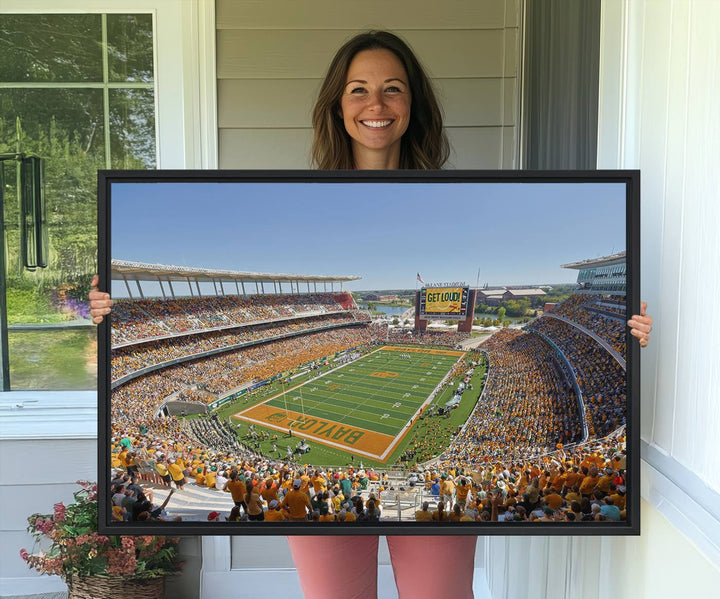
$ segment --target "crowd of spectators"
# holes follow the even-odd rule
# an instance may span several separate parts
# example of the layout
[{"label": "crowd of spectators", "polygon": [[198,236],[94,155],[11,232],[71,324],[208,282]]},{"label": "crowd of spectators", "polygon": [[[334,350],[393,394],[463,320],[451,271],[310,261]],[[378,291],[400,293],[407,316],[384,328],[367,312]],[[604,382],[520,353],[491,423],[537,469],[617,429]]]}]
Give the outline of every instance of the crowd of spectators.
[{"label": "crowd of spectators", "polygon": [[[170,520],[177,520],[181,518],[171,516],[165,509],[170,501],[172,492],[160,506],[153,503],[153,486],[171,486],[174,473],[179,481],[178,467],[182,462],[176,463],[173,452],[181,447],[183,436],[181,423],[175,418],[170,417],[160,419],[145,415],[131,426],[124,427],[112,422],[111,451],[111,465],[114,476],[107,491],[111,496],[113,508],[113,520],[119,521]],[[176,489],[184,486],[175,484]]]},{"label": "crowd of spectators", "polygon": [[381,344],[387,343],[389,330],[389,323],[385,320],[374,320],[368,325],[367,329],[372,341],[372,343]]},{"label": "crowd of spectators", "polygon": [[[226,443],[210,448],[181,429],[174,418],[164,418],[164,434],[133,434],[121,427],[114,426],[111,442],[114,477],[109,491],[114,500],[121,506],[127,486],[134,489],[128,496],[140,490],[152,498],[152,486],[164,486],[181,492],[188,483],[229,494],[235,506],[225,515],[215,512],[207,514],[208,521],[247,521],[362,522],[378,521],[382,513],[381,500],[382,486],[378,491],[367,493],[370,482],[382,483],[382,475],[374,470],[353,467],[328,469],[297,465],[289,461],[274,461],[238,447],[218,420],[209,417],[195,419],[194,430],[204,435],[211,434],[221,439],[227,436]],[[167,501],[158,509],[153,506],[151,519],[172,520],[172,506],[166,511]],[[137,520],[131,508],[123,520]]]},{"label": "crowd of spectators", "polygon": [[346,312],[259,325],[246,327],[201,333],[186,336],[174,337],[120,347],[112,349],[111,370],[111,379],[115,380],[143,368],[164,363],[172,360],[186,358],[200,353],[283,336],[289,334],[318,329],[325,327],[356,322],[351,313]]},{"label": "crowd of spectators", "polygon": [[218,399],[217,396],[202,388],[192,387],[186,387],[177,394],[176,399],[180,401],[189,402],[193,402],[203,404],[208,404]]},{"label": "crowd of spectators", "polygon": [[554,352],[546,342],[534,335],[515,329],[501,329],[482,345],[488,357],[488,376],[481,396],[474,410],[460,434],[453,441],[447,455],[469,467],[485,461],[488,457],[500,455],[537,455],[554,449],[558,443],[566,443],[581,440],[582,427],[577,399],[561,370]]},{"label": "crowd of spectators", "polygon": [[626,316],[625,305],[617,300],[608,300],[596,295],[586,295],[578,294],[555,306],[550,312],[577,323],[596,334],[607,343],[625,359],[626,353]]},{"label": "crowd of spectators", "polygon": [[148,338],[219,327],[238,326],[261,321],[315,314],[325,314],[349,309],[354,305],[349,292],[329,293],[281,295],[222,296],[188,297],[172,299],[117,299],[113,308],[112,323],[112,345]]},{"label": "crowd of spectators", "polygon": [[397,328],[393,328],[389,330],[388,343],[408,344],[431,345],[439,345],[455,347],[469,338],[469,333],[453,331],[415,331]]},{"label": "crowd of spectators", "polygon": [[[625,378],[623,369],[596,341],[565,322],[551,318],[539,318],[529,328],[551,339],[567,356],[583,395],[591,441],[568,449],[583,438],[577,398],[552,347],[539,334],[503,328],[482,345],[489,364],[488,378],[477,406],[460,433],[441,418],[423,416],[407,449],[405,462],[420,469],[425,493],[434,498],[435,510],[428,505],[417,511],[416,519],[450,523],[466,521],[602,521],[625,519]],[[153,505],[150,485],[163,485],[181,491],[188,482],[231,495],[235,507],[228,514],[210,513],[207,519],[236,521],[373,522],[382,516],[382,494],[387,488],[385,477],[369,470],[315,468],[286,459],[263,456],[253,450],[252,438],[246,444],[214,416],[180,421],[174,417],[155,417],[164,399],[178,392],[181,399],[209,403],[225,392],[346,350],[389,339],[387,327],[361,325],[322,331],[253,346],[179,364],[137,378],[116,388],[111,396],[113,469],[121,474],[109,489],[118,520],[172,519],[172,504]],[[225,331],[209,332],[117,349],[117,373],[240,342],[234,335],[250,335],[247,340],[260,340],[284,331],[303,331],[325,322],[344,323],[355,317],[348,312]],[[228,298],[202,298],[207,303],[194,312],[176,300],[126,310],[129,331],[138,338],[176,333],[189,324],[196,330],[223,325],[216,319]],[[249,308],[237,297],[228,317],[234,322],[282,318],[327,307],[328,303],[281,302],[264,295]],[[613,319],[596,312],[622,310],[622,306],[573,298],[554,311],[610,340]],[[468,334],[430,331],[418,334],[391,328],[389,342],[457,346]],[[422,464],[443,447],[449,447],[430,468]],[[461,376],[469,363],[458,363],[451,376]],[[165,332],[145,334],[156,325]],[[315,296],[336,301],[331,294]],[[371,495],[367,486],[376,482]]]},{"label": "crowd of spectators", "polygon": [[[385,493],[415,487],[424,503],[415,514],[416,521],[447,522],[612,522],[627,518],[627,490],[625,437],[622,429],[607,437],[570,449],[561,449],[533,458],[492,457],[471,467],[460,466],[452,459],[438,462],[413,474],[409,486],[398,486],[384,473],[353,466],[331,469],[270,459],[230,447],[211,450],[187,437],[171,423],[164,435],[130,435],[116,429],[112,439],[114,476],[110,491],[119,519],[137,520],[140,512],[132,507],[139,492],[143,493],[143,510],[150,513],[143,518],[173,520],[172,505],[155,506],[152,502],[152,486],[166,486],[182,491],[188,483],[229,494],[234,506],[225,513],[211,512],[206,515],[209,521],[275,521],[360,523],[395,518],[397,511],[391,510],[383,515],[383,497]],[[208,431],[215,424],[206,417]]]},{"label": "crowd of spectators", "polygon": [[[625,371],[611,355],[591,337],[566,322],[551,317],[541,317],[526,327],[527,331],[501,330],[481,345],[489,357],[489,374],[482,397],[460,435],[455,438],[446,455],[467,466],[476,465],[489,457],[505,454],[518,458],[542,454],[559,445],[579,442],[584,437],[578,399],[567,372],[568,364],[576,379],[585,407],[585,422],[589,438],[603,437],[626,424]],[[596,309],[622,309],[618,301],[598,303],[598,298],[591,296],[574,296],[554,308],[553,312],[589,328],[608,341],[618,321],[592,311]],[[561,360],[547,341],[529,331],[540,333],[550,340],[563,352],[568,363]],[[617,349],[624,349],[624,337],[621,346],[613,345]]]},{"label": "crowd of spectators", "polygon": [[528,328],[546,335],[560,348],[568,359],[576,375],[586,408],[586,418],[590,437],[602,437],[625,424],[627,407],[626,394],[626,376],[625,369],[600,345],[592,338],[565,322],[550,318],[541,318],[530,324]]},{"label": "crowd of spectators", "polygon": [[563,448],[534,458],[513,458],[503,454],[469,466],[461,466],[451,457],[439,461],[424,472],[425,488],[437,502],[442,500],[445,509],[449,511],[447,521],[558,522],[589,522],[626,520],[627,514],[626,497],[627,491],[626,450],[624,429],[618,429],[613,435],[568,449]]},{"label": "crowd of spectators", "polygon": [[194,395],[197,399],[212,401],[220,394],[252,381],[261,381],[332,354],[369,343],[369,337],[363,327],[350,327],[319,332],[249,347],[169,367],[134,379],[114,389],[111,395],[111,408],[113,421],[130,422],[151,414],[156,414],[164,400],[171,395],[178,392],[187,393],[198,387],[207,393]]}]

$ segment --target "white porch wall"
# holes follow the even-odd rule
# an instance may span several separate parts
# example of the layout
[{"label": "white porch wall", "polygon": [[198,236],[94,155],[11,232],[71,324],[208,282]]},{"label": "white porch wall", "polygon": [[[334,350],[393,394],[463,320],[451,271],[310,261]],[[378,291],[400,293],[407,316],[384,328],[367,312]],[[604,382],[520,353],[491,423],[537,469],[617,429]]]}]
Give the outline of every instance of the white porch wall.
[{"label": "white porch wall", "polygon": [[391,29],[409,41],[437,86],[451,148],[448,168],[517,168],[519,151],[519,104],[521,52],[521,0],[392,0],[365,0],[361,7],[352,0],[333,0],[256,2],[252,0],[216,0],[219,164],[221,168],[246,169],[288,169],[309,168],[309,152],[312,139],[311,110],[322,79],[335,51],[354,34],[370,29]]},{"label": "white porch wall", "polygon": [[41,576],[30,570],[19,556],[20,547],[31,550],[33,540],[25,531],[28,516],[33,513],[52,513],[53,503],[73,501],[72,493],[79,489],[76,480],[97,480],[97,401],[95,392],[61,392],[37,394],[32,392],[0,393],[0,504],[4,506],[0,513],[0,596],[65,591],[65,584],[57,577]]}]

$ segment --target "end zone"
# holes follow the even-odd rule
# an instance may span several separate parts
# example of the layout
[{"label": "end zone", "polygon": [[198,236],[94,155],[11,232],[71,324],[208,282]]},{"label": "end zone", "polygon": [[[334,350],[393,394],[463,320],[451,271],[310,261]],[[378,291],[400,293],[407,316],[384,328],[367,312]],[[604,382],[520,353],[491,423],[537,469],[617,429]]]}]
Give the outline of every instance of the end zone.
[{"label": "end zone", "polygon": [[280,409],[263,403],[246,410],[233,416],[234,418],[283,432],[291,430],[299,437],[384,462],[388,454],[387,450],[395,445],[397,440],[402,438],[347,425],[308,415],[304,415],[293,411]]}]

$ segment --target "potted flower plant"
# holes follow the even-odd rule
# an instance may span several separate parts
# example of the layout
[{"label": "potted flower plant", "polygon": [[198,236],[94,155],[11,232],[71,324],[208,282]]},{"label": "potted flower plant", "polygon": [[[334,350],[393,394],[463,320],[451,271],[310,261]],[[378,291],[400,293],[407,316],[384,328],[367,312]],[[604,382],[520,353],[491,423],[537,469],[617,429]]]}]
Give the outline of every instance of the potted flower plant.
[{"label": "potted flower plant", "polygon": [[165,576],[181,571],[182,564],[178,560],[178,539],[159,536],[104,536],[97,533],[98,508],[96,484],[85,481],[77,481],[82,488],[74,493],[75,501],[67,506],[61,503],[55,504],[53,515],[33,514],[28,519],[28,532],[36,539],[32,554],[22,548],[20,554],[30,567],[43,574],[59,575],[68,583],[69,599],[114,597],[121,588],[122,594],[139,599],[162,599],[164,592]]}]

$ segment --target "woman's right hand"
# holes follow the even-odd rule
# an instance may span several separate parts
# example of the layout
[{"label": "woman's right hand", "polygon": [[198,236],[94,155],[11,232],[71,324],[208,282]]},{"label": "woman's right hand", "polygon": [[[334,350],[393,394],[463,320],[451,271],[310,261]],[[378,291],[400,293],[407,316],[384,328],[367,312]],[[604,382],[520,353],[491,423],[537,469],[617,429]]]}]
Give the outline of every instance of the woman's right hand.
[{"label": "woman's right hand", "polygon": [[627,324],[630,328],[631,335],[635,336],[639,341],[640,346],[644,348],[647,346],[652,328],[653,318],[646,313],[647,305],[645,302],[641,302],[641,311],[640,315],[633,315]]},{"label": "woman's right hand", "polygon": [[90,304],[90,314],[94,324],[100,324],[103,320],[104,316],[110,313],[113,302],[108,293],[98,291],[97,287],[100,279],[97,274],[93,276],[91,284],[92,288],[88,296]]}]

